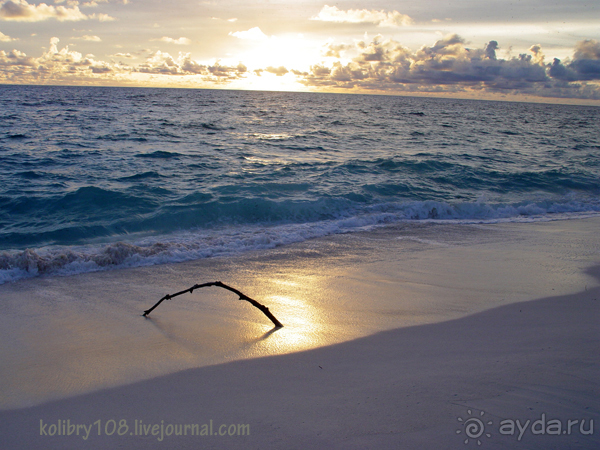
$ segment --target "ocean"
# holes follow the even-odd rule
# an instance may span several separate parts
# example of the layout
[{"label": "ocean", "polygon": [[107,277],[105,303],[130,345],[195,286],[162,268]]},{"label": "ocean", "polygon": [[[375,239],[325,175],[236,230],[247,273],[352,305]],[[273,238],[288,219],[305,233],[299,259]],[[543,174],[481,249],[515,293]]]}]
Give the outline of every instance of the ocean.
[{"label": "ocean", "polygon": [[600,216],[600,107],[364,95],[204,90],[90,87],[0,86],[0,284],[36,276],[56,276],[241,254],[253,250],[270,249],[322,236],[367,230],[392,224],[532,222]]}]

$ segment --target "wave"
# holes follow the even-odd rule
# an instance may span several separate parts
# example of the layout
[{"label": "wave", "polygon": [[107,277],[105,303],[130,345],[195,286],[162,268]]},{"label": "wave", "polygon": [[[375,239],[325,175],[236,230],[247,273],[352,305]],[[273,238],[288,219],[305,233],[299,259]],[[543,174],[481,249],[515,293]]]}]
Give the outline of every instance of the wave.
[{"label": "wave", "polygon": [[141,173],[129,176],[123,177],[116,179],[119,181],[131,181],[149,179],[157,179],[162,178],[164,177],[157,172],[155,171],[149,171],[147,172]]},{"label": "wave", "polygon": [[[330,194],[325,192],[317,193],[311,183],[284,183],[265,180],[259,183],[215,185],[209,190],[192,192],[188,194],[148,184],[164,176],[155,171],[147,171],[117,180],[136,184],[118,190],[87,186],[60,195],[0,196],[0,211],[13,219],[14,227],[7,223],[0,233],[0,249],[35,245],[72,244],[91,238],[149,231],[156,234],[164,234],[183,229],[208,228],[225,224],[274,224],[314,222],[364,214],[379,205],[390,205],[402,212],[402,219],[421,219],[424,214],[417,212],[407,212],[424,205],[435,207],[439,218],[454,219],[472,219],[493,217],[502,213],[503,217],[560,212],[596,210],[599,201],[596,196],[588,194],[526,194],[527,200],[501,203],[482,196],[476,202],[449,200],[443,198],[428,185],[416,186],[410,182],[365,183],[357,193],[351,184],[345,192],[340,185]],[[343,166],[345,171],[360,171],[362,165],[348,163]],[[395,170],[390,160],[377,163],[379,167],[386,166],[386,170]],[[568,179],[569,187],[579,187],[578,179]],[[532,184],[525,175],[521,175],[522,182]],[[24,176],[31,177],[39,173],[31,171]],[[430,197],[428,201],[413,197]],[[502,183],[496,182],[497,189],[501,189]],[[558,176],[554,184],[561,185]],[[515,179],[512,183],[518,187],[519,183]],[[541,195],[543,199],[531,200]]]},{"label": "wave", "polygon": [[547,220],[600,213],[598,184],[600,169],[597,108],[479,102],[476,115],[471,102],[406,98],[191,90],[149,90],[122,88],[1,87],[4,125],[0,124],[0,168],[6,175],[0,188],[0,233],[1,275],[6,280],[31,276],[63,274],[215,256],[280,245],[333,233],[340,233],[405,221],[452,221],[481,222]]},{"label": "wave", "polygon": [[179,153],[160,150],[150,153],[142,153],[133,155],[136,157],[143,158],[153,158],[164,159],[181,157],[182,155]]},{"label": "wave", "polygon": [[126,242],[122,241],[76,246],[52,246],[19,251],[15,250],[0,252],[0,284],[43,275],[56,275],[61,276],[119,268],[144,266],[180,262],[219,256],[229,256],[253,250],[268,249],[329,235],[368,230],[376,227],[403,222],[487,223],[544,221],[600,215],[600,203],[584,203],[574,199],[560,202],[544,201],[534,203],[502,204],[487,203],[483,200],[454,204],[433,201],[377,204],[358,209],[354,207],[338,212],[337,217],[300,223],[258,223],[231,225],[205,229],[195,229],[175,232],[159,236],[142,238]]}]

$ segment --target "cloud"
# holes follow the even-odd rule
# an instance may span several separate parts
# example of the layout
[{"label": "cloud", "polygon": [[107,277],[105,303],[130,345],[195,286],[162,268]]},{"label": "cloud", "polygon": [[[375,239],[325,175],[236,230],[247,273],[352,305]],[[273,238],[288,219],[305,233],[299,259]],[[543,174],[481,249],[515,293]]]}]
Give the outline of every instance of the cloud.
[{"label": "cloud", "polygon": [[238,78],[243,74],[247,72],[247,67],[240,63],[236,66],[222,66],[218,61],[213,65],[207,67],[208,72],[215,76],[220,77],[225,77],[228,79]]},{"label": "cloud", "polygon": [[527,53],[508,59],[498,59],[496,52],[500,47],[497,41],[490,41],[481,49],[468,48],[462,37],[451,33],[429,46],[424,46],[414,52],[393,40],[385,40],[379,35],[370,42],[356,42],[356,48],[359,53],[352,61],[346,64],[336,61],[331,66],[313,65],[308,75],[298,75],[300,82],[309,87],[387,91],[393,92],[461,92],[516,93],[544,96],[591,98],[600,98],[600,86],[596,84],[580,84],[567,82],[600,79],[600,44],[595,41],[583,41],[576,46],[574,60],[565,65],[556,59],[553,64],[544,64],[544,55],[540,45],[533,45]]},{"label": "cloud", "polygon": [[70,8],[62,6],[54,6],[43,3],[36,5],[29,4],[26,0],[7,0],[0,7],[0,18],[7,21],[14,21],[35,22],[42,21],[54,18],[60,21],[75,21],[86,20],[87,16],[80,11],[77,5]]},{"label": "cloud", "polygon": [[80,38],[87,41],[100,42],[101,42],[101,38],[97,36],[93,35],[94,36],[87,35],[85,35]]},{"label": "cloud", "polygon": [[331,6],[325,5],[317,15],[310,18],[310,20],[329,22],[346,23],[371,23],[381,27],[398,27],[412,24],[413,20],[407,15],[402,14],[395,10],[388,12],[375,10],[357,9],[351,9],[346,11],[340,10],[335,6]]},{"label": "cloud", "polygon": [[81,53],[69,51],[67,46],[61,50],[57,49],[58,38],[52,38],[50,41],[50,46],[48,51],[38,58],[29,57],[24,53],[14,50],[11,52],[0,52],[0,66],[3,66],[1,73],[3,80],[10,81],[15,79],[27,82],[38,82],[41,80],[54,80],[58,74],[73,74],[80,75],[82,70],[90,72],[90,67],[94,65],[94,61],[90,58],[81,54]]},{"label": "cloud", "polygon": [[187,45],[191,44],[191,40],[187,38],[183,37],[181,37],[178,39],[176,39],[165,36],[157,40],[178,45]]},{"label": "cloud", "polygon": [[[96,7],[100,4],[98,3],[108,3],[108,0],[90,0],[92,1],[85,2],[80,5],[83,7]],[[55,1],[55,3],[59,3],[57,2]]]},{"label": "cloud", "polygon": [[499,48],[498,42],[494,40],[491,40],[486,46],[484,51],[487,58],[491,60],[497,60],[496,54],[496,50],[500,49]]},{"label": "cloud", "polygon": [[[118,53],[110,57],[129,61],[144,57],[144,62],[129,65],[119,60],[102,61],[89,54],[84,55],[65,47],[59,49],[59,38],[51,38],[49,48],[38,57],[31,57],[18,50],[0,51],[0,82],[39,84],[49,83],[98,84],[119,84],[190,85],[213,87],[224,86],[241,79],[261,76],[266,73],[294,80],[313,90],[364,92],[455,94],[459,95],[480,96],[484,94],[515,94],[535,96],[592,99],[600,100],[600,44],[593,40],[580,41],[575,47],[572,58],[545,63],[544,52],[540,44],[532,45],[528,51],[515,57],[499,57],[502,48],[498,41],[491,40],[478,48],[471,48],[459,35],[451,34],[414,51],[394,40],[378,36],[370,40],[357,41],[353,44],[327,44],[324,48],[337,60],[313,64],[307,69],[298,70],[290,65],[253,67],[250,72],[244,64],[205,63],[193,60],[190,53],[179,52],[176,56],[162,51],[138,51],[134,53]],[[342,62],[335,54],[350,50],[356,57]],[[96,36],[86,36],[95,40]]]},{"label": "cloud", "polygon": [[265,70],[265,71],[276,75],[277,76],[282,76],[288,73],[289,72],[285,67],[281,66],[276,68],[271,66],[269,66],[263,70]]},{"label": "cloud", "polygon": [[529,50],[533,55],[534,59],[535,62],[541,65],[545,64],[544,63],[545,56],[542,51],[541,44],[537,44],[530,47]]},{"label": "cloud", "polygon": [[578,43],[575,50],[573,62],[569,66],[579,75],[579,79],[584,80],[600,80],[600,42],[593,40],[586,40]]},{"label": "cloud", "polygon": [[237,18],[222,19],[218,17],[214,17],[214,16],[210,18],[213,20],[217,20],[221,21],[222,20],[226,20],[228,22],[233,23],[237,21],[239,19]]},{"label": "cloud", "polygon": [[267,35],[263,33],[259,27],[254,27],[246,31],[242,31],[230,32],[229,35],[233,36],[240,39],[251,40],[259,41],[268,39]]},{"label": "cloud", "polygon": [[600,60],[600,43],[595,40],[585,40],[578,43],[575,49],[574,56],[575,60]]},{"label": "cloud", "polygon": [[[223,85],[248,75],[248,68],[241,63],[234,65],[222,65],[219,60],[212,64],[201,64],[191,58],[190,54],[181,52],[175,57],[166,52],[157,51],[150,54],[143,63],[133,66],[120,62],[96,60],[92,54],[84,55],[78,52],[70,50],[68,46],[59,49],[59,38],[52,37],[48,50],[35,59],[16,49],[10,52],[0,51],[0,82],[39,84],[55,83],[88,84],[113,84],[117,81],[123,84],[134,83],[142,77],[149,77],[156,82],[157,78],[171,84],[173,79],[189,80],[191,76],[194,84],[204,83],[208,86]],[[129,53],[116,53],[113,57],[124,58],[135,58]]]},{"label": "cloud", "polygon": [[88,16],[81,12],[76,1],[69,5],[71,7],[47,5],[46,3],[34,4],[30,4],[25,0],[8,0],[0,5],[0,19],[7,21],[34,22],[38,22],[53,19],[60,21],[78,21],[92,19],[96,19],[100,21],[109,21],[115,19],[105,14],[93,14]]},{"label": "cloud", "polygon": [[580,81],[600,80],[600,42],[593,40],[585,40],[578,43],[575,48],[573,61],[567,61],[564,65],[559,59],[555,58],[550,66],[549,74],[554,78],[567,82]]},{"label": "cloud", "polygon": [[180,63],[176,62],[174,58],[168,53],[162,52],[159,50],[147,58],[146,63],[142,64],[137,70],[143,73],[166,74],[176,75],[181,74]]},{"label": "cloud", "polygon": [[115,21],[116,19],[104,13],[95,13],[93,14],[88,16],[89,19],[94,19],[103,22]]},{"label": "cloud", "polygon": [[14,66],[33,67],[35,64],[35,60],[29,57],[24,53],[17,50],[13,50],[10,52],[0,51],[0,66]]},{"label": "cloud", "polygon": [[0,33],[0,42],[10,42],[16,40],[16,39],[9,37],[11,36],[6,35],[1,32]]},{"label": "cloud", "polygon": [[90,69],[93,74],[106,74],[111,72],[114,70],[109,66],[104,63],[103,64],[97,65],[90,65]]},{"label": "cloud", "polygon": [[12,82],[41,84],[46,83],[63,82],[67,80],[76,80],[81,81],[97,79],[98,76],[107,77],[114,73],[122,70],[120,65],[95,60],[93,55],[83,55],[78,52],[69,50],[68,45],[61,49],[58,48],[59,39],[54,37],[50,39],[50,45],[47,51],[37,58],[29,57],[24,53],[14,50],[10,52],[0,51],[0,80]]},{"label": "cloud", "polygon": [[318,64],[316,65],[311,66],[311,73],[318,77],[320,77],[329,76],[331,73],[331,69],[326,67]]},{"label": "cloud", "polygon": [[230,81],[242,77],[247,71],[247,67],[240,63],[236,66],[224,66],[218,61],[211,65],[205,65],[192,60],[189,53],[184,53],[180,52],[177,59],[165,52],[157,51],[149,56],[146,61],[134,70],[141,73],[169,75],[204,75],[205,81],[212,81],[219,82]]},{"label": "cloud", "polygon": [[323,50],[321,54],[325,57],[330,57],[341,58],[341,53],[354,48],[352,45],[342,44],[337,45],[330,43],[325,45]]}]

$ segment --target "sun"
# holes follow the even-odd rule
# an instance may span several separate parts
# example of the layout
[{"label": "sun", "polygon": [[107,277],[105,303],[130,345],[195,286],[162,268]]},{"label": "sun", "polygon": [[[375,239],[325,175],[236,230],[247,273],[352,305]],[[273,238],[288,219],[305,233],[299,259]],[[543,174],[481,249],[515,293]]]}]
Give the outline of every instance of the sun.
[{"label": "sun", "polygon": [[273,91],[305,91],[310,90],[297,81],[296,73],[309,72],[312,65],[324,59],[321,54],[323,43],[318,40],[306,38],[303,34],[292,33],[275,36],[267,36],[258,29],[253,29],[243,34],[238,34],[241,41],[239,50],[229,55],[222,63],[232,65],[243,63],[248,68],[248,76],[232,83],[232,87],[237,88]]},{"label": "sun", "polygon": [[262,68],[270,66],[277,67],[283,66],[290,70],[292,69],[305,71],[309,69],[310,67],[320,55],[320,42],[311,39],[307,39],[303,34],[286,34],[278,36],[270,36],[254,42],[252,46],[238,55],[242,62],[250,67],[257,68]]}]

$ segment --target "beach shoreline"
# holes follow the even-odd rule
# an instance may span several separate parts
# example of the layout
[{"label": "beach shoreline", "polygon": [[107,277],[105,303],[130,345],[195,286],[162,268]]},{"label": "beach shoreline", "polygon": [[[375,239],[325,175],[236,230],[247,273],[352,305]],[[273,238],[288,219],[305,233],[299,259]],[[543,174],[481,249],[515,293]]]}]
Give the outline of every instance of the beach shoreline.
[{"label": "beach shoreline", "polygon": [[[122,445],[128,448],[196,448],[270,448],[284,445],[291,448],[381,448],[462,447],[459,418],[483,411],[496,426],[491,438],[481,437],[490,448],[583,448],[598,443],[598,434],[571,433],[564,436],[528,434],[518,442],[515,435],[499,435],[499,419],[539,420],[542,414],[565,421],[577,420],[598,418],[598,337],[599,259],[598,218],[549,222],[478,225],[438,224],[396,225],[359,233],[331,236],[241,256],[85,274],[71,277],[41,277],[0,286],[2,301],[2,404],[0,434],[10,448],[103,448]],[[208,424],[250,424],[251,436],[232,436],[227,442],[195,436],[162,438],[138,434],[140,424]],[[218,289],[207,289],[166,302],[144,320],[140,314],[163,296],[202,282],[221,280],[267,305],[285,327],[276,331],[259,311]],[[129,429],[121,436],[102,432],[91,439],[44,435],[50,425],[66,421],[112,427],[122,419]]]},{"label": "beach shoreline", "polygon": [[[119,446],[130,448],[224,448],[392,448],[464,448],[466,419],[485,419],[486,434],[471,438],[471,446],[479,439],[489,448],[591,448],[600,442],[599,434],[589,424],[600,419],[598,346],[600,287],[575,294],[507,305],[450,321],[387,331],[348,342],[296,353],[258,358],[187,370],[145,381],[21,409],[0,411],[0,434],[7,448],[103,448]],[[533,428],[511,433],[506,421],[536,422],[544,417],[545,423],[557,419],[565,431],[569,420],[578,422],[567,434],[533,433]],[[208,424],[214,434],[207,436],[163,434],[168,424]],[[66,424],[94,424],[94,432],[84,439],[83,433],[61,436],[52,426]],[[249,435],[218,435],[232,424],[249,424]],[[162,434],[143,433],[141,424],[164,426]],[[114,423],[129,427],[122,436],[112,430]]]}]

